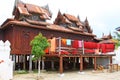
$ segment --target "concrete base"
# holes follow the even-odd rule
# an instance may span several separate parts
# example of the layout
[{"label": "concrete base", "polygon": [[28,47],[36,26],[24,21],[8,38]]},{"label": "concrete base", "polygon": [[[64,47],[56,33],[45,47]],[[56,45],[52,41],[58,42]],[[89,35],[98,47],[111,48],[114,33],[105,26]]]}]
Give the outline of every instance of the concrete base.
[{"label": "concrete base", "polygon": [[81,74],[85,74],[85,72],[78,71],[80,72],[77,73]]},{"label": "concrete base", "polygon": [[58,76],[63,77],[65,75],[63,74],[58,74]]}]

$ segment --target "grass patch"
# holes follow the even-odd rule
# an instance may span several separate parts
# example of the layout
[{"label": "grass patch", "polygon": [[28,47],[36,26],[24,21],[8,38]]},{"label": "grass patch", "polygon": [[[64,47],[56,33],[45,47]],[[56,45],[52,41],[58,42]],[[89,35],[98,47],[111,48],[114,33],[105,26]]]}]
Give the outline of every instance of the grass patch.
[{"label": "grass patch", "polygon": [[38,69],[34,69],[33,71],[34,73],[38,73]]},{"label": "grass patch", "polygon": [[14,72],[16,74],[27,74],[29,72],[25,70],[19,70]]}]

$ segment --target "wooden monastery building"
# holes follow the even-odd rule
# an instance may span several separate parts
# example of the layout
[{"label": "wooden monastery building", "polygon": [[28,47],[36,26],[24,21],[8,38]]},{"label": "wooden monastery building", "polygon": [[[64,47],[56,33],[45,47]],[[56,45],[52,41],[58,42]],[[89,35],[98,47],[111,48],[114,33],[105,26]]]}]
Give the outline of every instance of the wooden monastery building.
[{"label": "wooden monastery building", "polygon": [[[54,37],[57,39],[66,39],[77,40],[94,42],[94,38],[97,36],[92,33],[93,32],[91,28],[87,19],[86,17],[85,21],[81,21],[79,18],[79,16],[77,17],[74,16],[66,13],[62,14],[59,10],[57,16],[53,23],[48,23],[47,20],[49,20],[52,18],[52,14],[50,11],[48,6],[41,7],[36,5],[25,3],[24,3],[20,1],[16,3],[16,4],[14,7],[13,14],[14,18],[8,19],[1,25],[0,32],[0,39],[5,41],[8,40],[11,42],[11,54],[12,58],[15,62],[14,66],[16,70],[19,67],[23,69],[31,69],[35,67],[35,66],[31,63],[36,64],[32,62],[31,48],[30,43],[30,42],[38,33],[42,33],[47,39],[50,39]],[[86,55],[81,57],[81,55],[80,54],[72,55],[68,56],[70,55],[65,56],[63,55],[60,56],[56,51],[55,53],[49,53],[45,55],[46,58],[44,59],[51,59],[50,62],[54,56],[55,57],[58,57],[58,63],[60,67],[60,73],[64,72],[63,71],[64,62],[63,58],[68,59],[70,56],[73,60],[76,57],[81,59],[81,64],[77,65],[80,66],[80,70],[84,69],[83,68],[82,58],[85,57],[89,57],[94,59],[95,62],[96,58],[96,55],[89,55],[91,56]],[[110,57],[110,60],[113,55],[105,55],[106,57]],[[62,44],[58,44],[59,42],[57,44],[62,50],[61,45]],[[69,49],[74,49],[70,47],[69,47]],[[101,57],[99,56],[97,55],[97,57]],[[95,67],[96,69],[96,64]]]}]

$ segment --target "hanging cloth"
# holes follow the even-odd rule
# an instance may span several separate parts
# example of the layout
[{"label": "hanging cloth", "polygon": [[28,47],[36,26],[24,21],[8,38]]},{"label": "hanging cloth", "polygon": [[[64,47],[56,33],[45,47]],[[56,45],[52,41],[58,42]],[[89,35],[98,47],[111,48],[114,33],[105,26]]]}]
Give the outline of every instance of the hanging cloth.
[{"label": "hanging cloth", "polygon": [[79,47],[78,44],[78,40],[74,40],[72,44],[73,49],[74,48],[78,48]]},{"label": "hanging cloth", "polygon": [[62,45],[66,46],[66,39],[62,39]]},{"label": "hanging cloth", "polygon": [[50,51],[53,52],[55,52],[56,46],[56,38],[54,37],[55,38],[51,39],[50,43],[51,43],[50,47]]},{"label": "hanging cloth", "polygon": [[80,47],[81,49],[82,45],[82,41],[78,41],[78,47]]},{"label": "hanging cloth", "polygon": [[67,45],[71,45],[71,39],[67,39],[66,42],[67,40]]},{"label": "hanging cloth", "polygon": [[[50,50],[50,46],[48,46],[44,51],[45,53],[49,53]],[[51,44],[51,39],[48,39],[49,44]]]}]

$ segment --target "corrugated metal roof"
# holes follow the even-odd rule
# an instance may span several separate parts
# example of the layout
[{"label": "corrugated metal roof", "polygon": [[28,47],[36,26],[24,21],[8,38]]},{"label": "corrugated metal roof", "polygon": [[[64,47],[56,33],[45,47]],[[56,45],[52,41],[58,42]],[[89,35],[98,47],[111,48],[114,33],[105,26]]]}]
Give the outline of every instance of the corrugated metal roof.
[{"label": "corrugated metal roof", "polygon": [[118,28],[115,28],[115,30],[120,31],[120,27],[116,27]]}]

